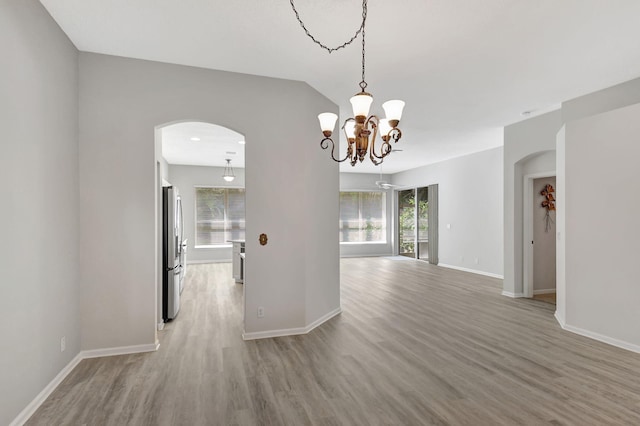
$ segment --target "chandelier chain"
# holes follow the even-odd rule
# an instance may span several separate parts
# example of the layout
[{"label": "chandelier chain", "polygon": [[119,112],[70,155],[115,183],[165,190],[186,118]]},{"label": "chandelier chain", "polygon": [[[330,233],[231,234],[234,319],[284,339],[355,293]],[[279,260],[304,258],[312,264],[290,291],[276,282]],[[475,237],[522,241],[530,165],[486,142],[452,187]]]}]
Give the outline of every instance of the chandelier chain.
[{"label": "chandelier chain", "polygon": [[365,79],[365,33],[366,13],[367,9],[366,0],[363,0],[363,20],[361,30],[362,28],[362,80],[359,85],[364,93],[367,86]]},{"label": "chandelier chain", "polygon": [[[295,14],[296,18],[308,37],[315,43],[324,49],[331,53],[340,49],[344,48],[349,45],[362,33],[363,35],[363,56],[364,54],[364,31],[365,23],[367,15],[367,0],[363,0],[362,7],[362,22],[360,26],[353,36],[347,41],[340,45],[336,47],[329,47],[324,44],[315,38],[306,27],[301,19],[297,10],[294,4],[294,0],[290,0],[291,6]],[[363,81],[364,79],[364,55],[363,57]]]}]

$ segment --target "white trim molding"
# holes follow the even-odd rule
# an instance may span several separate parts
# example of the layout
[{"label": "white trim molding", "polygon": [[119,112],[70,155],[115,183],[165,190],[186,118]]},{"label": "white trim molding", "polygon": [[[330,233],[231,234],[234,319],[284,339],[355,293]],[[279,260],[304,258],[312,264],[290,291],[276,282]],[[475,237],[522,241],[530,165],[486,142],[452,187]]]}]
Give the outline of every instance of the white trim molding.
[{"label": "white trim molding", "polygon": [[268,338],[289,336],[307,334],[320,325],[334,317],[342,312],[341,306],[326,314],[305,327],[286,329],[274,330],[270,330],[258,332],[253,332],[249,333],[243,332],[243,340],[252,340]]},{"label": "white trim molding", "polygon": [[467,268],[447,264],[439,263],[438,264],[437,266],[439,266],[450,269],[473,273],[475,274],[487,276],[500,279],[504,279],[503,275]]},{"label": "white trim molding", "polygon": [[119,347],[82,351],[81,354],[83,355],[83,359],[111,356],[123,355],[157,351],[160,346],[159,342],[157,341],[153,344],[149,344],[130,346]]},{"label": "white trim molding", "polygon": [[341,253],[340,258],[357,258],[376,257],[390,257],[394,255],[392,254],[356,254],[342,255]]},{"label": "white trim molding", "polygon": [[222,259],[202,260],[187,260],[187,265],[203,264],[222,263],[231,263],[232,259],[230,258],[228,259]]},{"label": "white trim molding", "polygon": [[620,340],[607,336],[594,332],[577,327],[564,323],[559,320],[557,315],[556,318],[563,329],[570,332],[589,338],[614,346],[637,353],[640,353],[640,345],[633,344],[625,341]]},{"label": "white trim molding", "polygon": [[29,419],[42,404],[69,374],[83,359],[81,352],[73,358],[54,378],[18,415],[8,426],[21,426],[29,420]]},{"label": "white trim molding", "polygon": [[549,294],[556,293],[556,288],[551,288],[549,289],[545,289],[533,290],[533,294],[536,295],[545,294]]},{"label": "white trim molding", "polygon": [[508,292],[503,290],[501,294],[504,296],[512,298],[521,298],[525,297],[523,293],[518,293]]}]

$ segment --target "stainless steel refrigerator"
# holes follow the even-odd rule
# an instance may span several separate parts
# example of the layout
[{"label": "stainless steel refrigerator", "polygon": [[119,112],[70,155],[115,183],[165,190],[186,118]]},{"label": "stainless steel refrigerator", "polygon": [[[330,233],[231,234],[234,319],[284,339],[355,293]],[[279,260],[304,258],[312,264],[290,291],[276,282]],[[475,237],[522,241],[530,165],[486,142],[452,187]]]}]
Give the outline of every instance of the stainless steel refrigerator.
[{"label": "stainless steel refrigerator", "polygon": [[163,188],[163,305],[163,319],[165,322],[176,317],[180,308],[181,278],[183,277],[182,270],[183,266],[181,262],[183,258],[182,253],[183,229],[183,221],[181,199],[177,188],[172,186]]}]

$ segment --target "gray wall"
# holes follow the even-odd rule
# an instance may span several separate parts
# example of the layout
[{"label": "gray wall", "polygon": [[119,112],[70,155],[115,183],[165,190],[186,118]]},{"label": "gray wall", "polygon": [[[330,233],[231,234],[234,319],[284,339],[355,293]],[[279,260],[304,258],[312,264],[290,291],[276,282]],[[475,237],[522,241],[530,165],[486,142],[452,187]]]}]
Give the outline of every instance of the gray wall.
[{"label": "gray wall", "polygon": [[[249,333],[305,327],[310,319],[339,308],[339,257],[336,224],[338,220],[338,168],[316,144],[299,144],[317,133],[317,113],[328,110],[337,112],[337,106],[303,83],[94,54],[82,53],[80,57],[80,141],[81,245],[86,248],[82,253],[81,276],[84,286],[82,335],[83,347],[89,349],[148,344],[155,342],[156,286],[156,211],[154,135],[156,127],[181,121],[201,121],[222,125],[246,135],[246,185],[247,255],[245,293],[245,331]],[[257,236],[263,232],[269,235],[269,245],[260,247]],[[265,308],[265,317],[260,319],[255,315],[258,305]],[[284,118],[289,123],[287,132],[282,134],[280,126]],[[290,204],[291,193],[297,194],[297,204]]]},{"label": "gray wall", "polygon": [[[519,295],[522,291],[522,224],[521,220],[522,192],[518,174],[531,157],[557,148],[556,157],[557,188],[556,257],[557,320],[567,329],[640,352],[637,328],[629,325],[639,323],[637,304],[638,294],[628,277],[635,277],[634,260],[639,253],[628,240],[630,235],[637,235],[637,221],[629,212],[637,209],[637,200],[629,189],[638,179],[632,159],[637,158],[637,124],[640,120],[637,105],[640,101],[640,78],[562,103],[561,110],[505,127],[505,276],[504,287],[505,293]],[[613,216],[609,216],[593,206],[599,192],[604,193],[607,200],[614,200]],[[598,240],[598,250],[594,251],[593,240]],[[607,181],[606,189],[602,185],[603,175]]]},{"label": "gray wall", "polygon": [[640,99],[640,77],[596,92],[567,101],[562,103],[562,116],[565,123],[585,117],[609,111],[638,103]]},{"label": "gray wall", "polygon": [[[556,211],[549,211],[551,221],[547,230],[545,215],[548,210],[540,205],[546,198],[540,194],[545,185],[550,184],[556,189],[556,180],[554,176],[547,178],[539,178],[533,180],[533,199],[532,208],[533,230],[533,289],[534,293],[546,290],[555,290],[556,284]],[[558,196],[555,192],[554,198]]]},{"label": "gray wall", "polygon": [[503,167],[503,148],[489,150],[418,168],[393,175],[393,183],[404,187],[427,186],[433,184],[439,184],[439,263],[501,276],[503,271],[503,205]]},{"label": "gray wall", "polygon": [[586,334],[591,334],[640,351],[640,290],[637,265],[640,249],[638,245],[640,200],[640,191],[637,190],[640,174],[637,162],[640,157],[640,103],[583,119],[567,123],[565,136],[566,208],[566,325]]},{"label": "gray wall", "polygon": [[[8,425],[80,351],[78,259],[78,69],[78,56],[75,48],[38,2],[29,0],[1,0],[0,5],[0,126],[2,130],[2,146],[0,160],[1,199],[0,223],[4,224],[0,254],[3,293],[0,299],[2,348],[0,358],[0,424]],[[60,338],[66,336],[66,351],[60,352]]]},{"label": "gray wall", "polygon": [[[372,243],[360,244],[352,243],[348,244],[340,243],[340,256],[345,257],[376,256],[387,256],[393,254],[393,214],[394,194],[393,190],[389,189],[384,191],[386,195],[387,208],[386,212],[387,222],[387,239],[386,243]],[[381,191],[374,182],[381,180],[380,174],[354,173],[340,173],[340,191]],[[382,175],[382,180],[391,182],[391,175]]]},{"label": "gray wall", "polygon": [[183,208],[185,236],[188,240],[187,263],[225,262],[230,262],[232,258],[232,249],[231,245],[212,248],[195,248],[195,186],[203,186],[241,188],[245,188],[245,176],[244,169],[234,167],[235,180],[229,183],[222,178],[224,167],[210,167],[175,165],[169,165],[170,184],[177,186],[181,195]]}]

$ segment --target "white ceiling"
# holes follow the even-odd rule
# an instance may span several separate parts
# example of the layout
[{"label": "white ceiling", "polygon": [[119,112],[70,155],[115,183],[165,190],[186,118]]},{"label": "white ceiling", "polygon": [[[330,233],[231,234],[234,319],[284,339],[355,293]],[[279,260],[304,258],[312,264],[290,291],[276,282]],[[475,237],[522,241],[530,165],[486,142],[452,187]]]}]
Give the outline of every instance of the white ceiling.
[{"label": "white ceiling", "polygon": [[244,136],[232,130],[221,126],[200,122],[186,122],[167,126],[161,129],[162,139],[162,155],[169,164],[186,165],[213,166],[222,167],[226,166],[226,159],[230,159],[232,167],[244,168],[244,151],[245,145],[238,143],[245,140]]},{"label": "white ceiling", "polygon": [[[366,30],[368,91],[375,96],[373,112],[381,112],[381,103],[389,98],[406,100],[405,114],[400,125],[403,132],[402,152],[391,154],[385,161],[385,172],[394,172],[502,145],[502,127],[520,120],[522,111],[533,111],[532,115],[555,108],[563,101],[640,76],[640,0],[398,0],[394,1],[370,0]],[[341,106],[342,121],[351,114],[348,99],[360,89],[360,42],[328,55],[309,40],[298,24],[287,0],[189,0],[185,1],[151,0],[40,0],[80,50],[259,75],[305,81]],[[356,31],[360,18],[361,0],[296,0],[296,5],[309,30],[326,45],[339,45]],[[343,164],[344,171],[375,172],[375,167]]]}]

